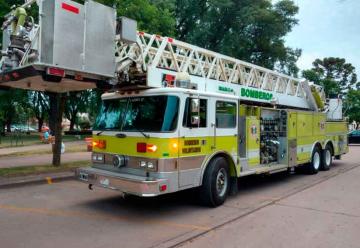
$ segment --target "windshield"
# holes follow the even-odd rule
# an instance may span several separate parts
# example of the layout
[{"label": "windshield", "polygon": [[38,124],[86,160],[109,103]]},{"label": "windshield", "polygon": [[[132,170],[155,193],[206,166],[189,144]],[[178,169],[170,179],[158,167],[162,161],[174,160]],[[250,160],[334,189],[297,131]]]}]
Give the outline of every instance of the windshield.
[{"label": "windshield", "polygon": [[151,96],[147,97],[139,97],[125,98],[110,100],[104,100],[99,114],[92,129],[101,131],[104,130],[120,131],[135,132],[141,131],[146,132],[167,132],[174,131],[177,126],[179,102],[179,98],[175,96]]}]

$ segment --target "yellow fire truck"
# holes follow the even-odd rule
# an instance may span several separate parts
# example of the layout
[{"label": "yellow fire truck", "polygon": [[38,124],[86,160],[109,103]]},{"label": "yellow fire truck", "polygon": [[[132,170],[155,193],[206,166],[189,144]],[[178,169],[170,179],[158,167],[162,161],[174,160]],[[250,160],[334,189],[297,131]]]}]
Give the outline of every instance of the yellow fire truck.
[{"label": "yellow fire truck", "polygon": [[[224,203],[231,187],[242,177],[255,174],[270,174],[300,168],[310,174],[330,169],[333,157],[338,159],[348,151],[347,138],[347,122],[343,121],[341,99],[326,100],[322,87],[292,77],[170,38],[136,31],[136,22],[125,18],[117,21],[114,10],[91,1],[83,5],[66,0],[39,2],[42,13],[39,24],[28,28],[27,39],[22,43],[12,34],[7,51],[17,51],[19,45],[14,48],[14,44],[24,45],[22,52],[4,59],[2,68],[6,67],[1,76],[0,85],[58,92],[87,89],[97,87],[107,88],[109,92],[102,95],[102,106],[94,124],[92,163],[91,168],[82,168],[76,171],[77,179],[92,186],[98,186],[144,197],[151,197],[198,187],[200,199],[209,206],[217,206]],[[70,22],[73,27],[83,28],[84,32],[70,32],[69,36],[77,39],[63,38],[60,34],[65,28],[69,33]]]}]

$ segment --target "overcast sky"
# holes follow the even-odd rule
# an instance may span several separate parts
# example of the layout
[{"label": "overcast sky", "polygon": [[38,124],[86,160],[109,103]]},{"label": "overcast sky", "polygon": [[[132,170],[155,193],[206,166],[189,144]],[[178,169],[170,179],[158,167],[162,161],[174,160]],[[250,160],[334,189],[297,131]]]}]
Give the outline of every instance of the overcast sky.
[{"label": "overcast sky", "polygon": [[360,79],[360,0],[293,0],[300,8],[298,16],[299,23],[286,38],[287,45],[293,48],[301,48],[303,51],[302,55],[298,62],[299,69],[308,69],[312,67],[312,62],[317,58],[322,58],[331,56],[344,58],[355,66],[359,81]]}]

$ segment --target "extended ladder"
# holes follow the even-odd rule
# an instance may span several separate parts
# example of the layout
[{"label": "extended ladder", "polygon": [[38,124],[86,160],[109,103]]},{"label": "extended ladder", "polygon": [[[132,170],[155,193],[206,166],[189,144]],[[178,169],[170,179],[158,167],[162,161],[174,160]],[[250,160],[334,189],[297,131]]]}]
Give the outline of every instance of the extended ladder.
[{"label": "extended ladder", "polygon": [[[139,70],[148,73],[148,86],[161,87],[163,77],[159,78],[160,73],[168,73],[176,75],[176,72],[186,72],[191,76],[193,81],[199,84],[201,89],[208,91],[237,94],[245,100],[259,101],[264,103],[263,99],[256,98],[261,92],[270,93],[274,97],[273,102],[276,104],[314,110],[318,111],[318,107],[315,101],[308,82],[304,81],[249,63],[227,56],[217,53],[183,42],[171,38],[139,32],[137,39],[137,43],[133,44],[123,43],[118,35],[117,40],[117,73],[121,73],[127,70],[131,64],[135,62]],[[322,99],[325,102],[325,96],[321,87],[315,86]],[[260,90],[260,93],[254,92],[254,89]],[[219,87],[226,90],[219,91]],[[204,87],[200,86],[203,81]],[[249,97],[251,95],[256,97]]]}]

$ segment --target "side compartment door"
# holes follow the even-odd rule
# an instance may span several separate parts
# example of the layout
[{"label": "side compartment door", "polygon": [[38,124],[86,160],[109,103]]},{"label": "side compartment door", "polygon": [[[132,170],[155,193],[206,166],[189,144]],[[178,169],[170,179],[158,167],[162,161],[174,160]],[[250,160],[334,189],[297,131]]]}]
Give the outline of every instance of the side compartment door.
[{"label": "side compartment door", "polygon": [[246,117],[246,144],[248,163],[250,168],[256,166],[260,164],[260,121],[256,117],[250,116],[251,117]]},{"label": "side compartment door", "polygon": [[187,97],[185,100],[185,104],[182,123],[179,132],[179,157],[178,161],[179,181],[179,189],[181,189],[198,186],[200,182],[201,171],[201,167],[209,151],[212,144],[210,123],[209,118],[209,99],[202,97]]},{"label": "side compartment door", "polygon": [[314,135],[313,120],[313,113],[309,112],[298,112],[297,115],[297,132],[296,130],[297,136],[297,162],[299,163],[303,163],[309,161],[311,156],[311,151],[312,145],[315,139]]}]

